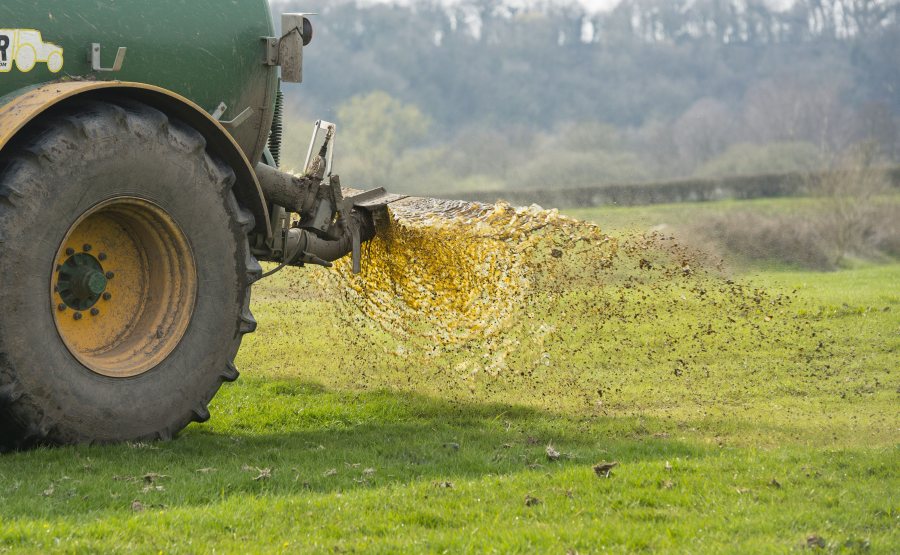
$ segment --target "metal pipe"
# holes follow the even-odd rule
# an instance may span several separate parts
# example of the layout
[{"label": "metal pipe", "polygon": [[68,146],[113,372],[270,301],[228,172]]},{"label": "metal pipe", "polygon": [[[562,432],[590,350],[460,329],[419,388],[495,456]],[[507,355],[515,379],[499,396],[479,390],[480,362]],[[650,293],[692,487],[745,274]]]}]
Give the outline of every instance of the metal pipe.
[{"label": "metal pipe", "polygon": [[[325,239],[308,230],[297,228],[290,229],[287,233],[285,243],[286,260],[292,260],[296,263],[319,263],[323,262],[331,263],[353,252],[354,248],[354,233],[360,243],[366,242],[375,237],[375,225],[371,214],[364,210],[353,210],[345,222],[336,240]],[[313,259],[303,255],[312,255]]]},{"label": "metal pipe", "polygon": [[388,194],[382,189],[363,192],[355,191],[352,196],[344,198],[337,175],[326,178],[326,184],[318,177],[295,176],[260,163],[255,169],[267,201],[300,215],[300,222],[298,226],[284,231],[283,255],[282,264],[295,264],[312,263],[326,265],[348,254],[353,254],[353,273],[360,272],[361,244],[375,237],[375,226],[371,212],[404,197]]},{"label": "metal pipe", "polygon": [[283,207],[293,212],[302,213],[308,208],[305,204],[315,200],[314,190],[319,186],[319,181],[296,176],[279,170],[260,162],[255,169],[263,192],[268,201]]}]

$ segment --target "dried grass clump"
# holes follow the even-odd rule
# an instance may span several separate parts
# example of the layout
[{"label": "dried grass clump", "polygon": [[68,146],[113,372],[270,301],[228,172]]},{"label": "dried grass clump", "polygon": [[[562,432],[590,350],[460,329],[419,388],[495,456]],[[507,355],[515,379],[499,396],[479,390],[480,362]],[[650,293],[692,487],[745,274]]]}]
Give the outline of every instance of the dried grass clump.
[{"label": "dried grass clump", "polygon": [[825,222],[820,219],[799,218],[791,214],[766,214],[750,210],[714,216],[691,225],[687,230],[687,234],[693,244],[699,243],[727,258],[734,258],[741,262],[769,262],[819,270],[835,269],[834,256],[824,235]]},{"label": "dried grass clump", "polygon": [[701,219],[682,230],[685,237],[693,243],[739,262],[770,262],[817,270],[836,269],[852,259],[881,260],[900,256],[900,202],[891,190],[888,177],[877,157],[877,150],[864,143],[851,149],[840,159],[837,169],[809,183],[809,190],[817,199],[816,204],[790,212],[737,211]]}]

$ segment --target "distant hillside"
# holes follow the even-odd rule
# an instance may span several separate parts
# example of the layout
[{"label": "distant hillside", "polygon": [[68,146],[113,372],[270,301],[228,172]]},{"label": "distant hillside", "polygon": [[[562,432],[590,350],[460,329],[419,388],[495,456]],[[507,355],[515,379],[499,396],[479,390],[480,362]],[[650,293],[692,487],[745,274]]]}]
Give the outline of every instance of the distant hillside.
[{"label": "distant hillside", "polygon": [[[862,141],[877,141],[885,158],[898,160],[900,113],[900,2],[872,0],[799,0],[787,11],[771,11],[762,0],[623,0],[612,12],[588,13],[579,5],[546,4],[539,8],[516,8],[498,0],[468,0],[447,5],[413,1],[409,6],[313,0],[292,0],[273,4],[273,11],[315,11],[316,38],[306,53],[304,85],[287,87],[290,113],[301,120],[322,117],[337,119],[340,107],[377,91],[422,113],[428,132],[392,154],[397,159],[411,148],[447,149],[427,164],[447,175],[422,174],[408,159],[402,176],[391,176],[391,183],[430,180],[447,186],[516,188],[528,185],[527,163],[544,156],[563,179],[572,170],[597,174],[602,181],[690,176],[698,172],[725,172],[749,152],[753,167],[741,171],[788,171],[824,167],[849,145]],[[564,135],[568,127],[597,123],[615,133],[579,133],[575,146]],[[792,145],[789,154],[750,148],[774,143]],[[473,144],[510,153],[482,159]],[[370,168],[369,175],[392,173],[394,169]],[[447,167],[441,164],[462,152],[466,156]],[[604,154],[600,162],[586,159],[596,151]],[[353,123],[341,122],[349,134]]]}]

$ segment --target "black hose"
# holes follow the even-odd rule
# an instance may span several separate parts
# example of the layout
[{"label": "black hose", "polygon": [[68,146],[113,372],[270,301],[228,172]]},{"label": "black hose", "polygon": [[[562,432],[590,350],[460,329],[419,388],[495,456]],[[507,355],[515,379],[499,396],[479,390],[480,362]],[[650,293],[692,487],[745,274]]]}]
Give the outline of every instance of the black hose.
[{"label": "black hose", "polygon": [[287,266],[298,262],[304,254],[303,249],[299,248],[289,256],[291,257],[286,256],[282,262],[275,268],[263,274],[256,280],[257,282],[269,277],[279,272]]}]

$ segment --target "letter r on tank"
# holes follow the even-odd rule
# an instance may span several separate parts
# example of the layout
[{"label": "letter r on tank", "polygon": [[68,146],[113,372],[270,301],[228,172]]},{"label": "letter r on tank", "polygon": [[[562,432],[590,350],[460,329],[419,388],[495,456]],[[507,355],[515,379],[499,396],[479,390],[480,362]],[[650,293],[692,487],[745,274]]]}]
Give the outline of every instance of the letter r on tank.
[{"label": "letter r on tank", "polygon": [[8,35],[4,35],[0,34],[0,62],[8,62],[8,57],[7,53],[10,45],[10,38]]}]

